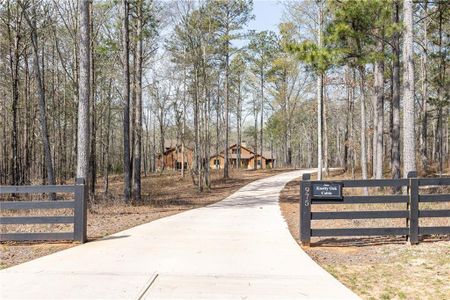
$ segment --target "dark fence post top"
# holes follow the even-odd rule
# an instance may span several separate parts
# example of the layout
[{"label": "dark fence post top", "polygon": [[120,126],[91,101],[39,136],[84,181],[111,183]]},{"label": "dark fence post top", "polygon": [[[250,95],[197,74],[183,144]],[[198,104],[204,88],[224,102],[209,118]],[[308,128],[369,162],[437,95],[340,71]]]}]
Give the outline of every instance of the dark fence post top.
[{"label": "dark fence post top", "polygon": [[75,183],[77,185],[84,185],[85,183],[85,182],[84,178],[76,178]]},{"label": "dark fence post top", "polygon": [[417,171],[410,171],[409,173],[408,171],[407,178],[416,178],[417,176]]},{"label": "dark fence post top", "polygon": [[304,173],[302,176],[302,180],[310,180],[310,173]]}]

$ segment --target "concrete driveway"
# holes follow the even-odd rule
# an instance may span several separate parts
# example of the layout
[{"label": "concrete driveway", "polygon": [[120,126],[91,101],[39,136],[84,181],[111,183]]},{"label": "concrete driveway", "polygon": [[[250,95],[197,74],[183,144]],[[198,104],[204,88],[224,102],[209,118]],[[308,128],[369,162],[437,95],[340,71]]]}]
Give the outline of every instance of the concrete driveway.
[{"label": "concrete driveway", "polygon": [[161,219],[117,233],[106,238],[72,248],[13,267],[0,271],[0,298],[57,299],[259,299],[358,299],[358,297],[321,268],[302,251],[290,234],[278,206],[279,193],[287,182],[302,175],[305,171],[293,171],[256,181],[242,188],[224,200],[215,204]]}]

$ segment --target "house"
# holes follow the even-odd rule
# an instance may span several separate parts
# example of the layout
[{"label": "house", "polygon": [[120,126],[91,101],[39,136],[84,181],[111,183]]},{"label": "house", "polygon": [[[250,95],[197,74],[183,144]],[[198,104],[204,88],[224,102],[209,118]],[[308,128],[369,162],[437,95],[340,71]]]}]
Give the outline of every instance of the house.
[{"label": "house", "polygon": [[163,155],[159,154],[157,162],[157,169],[162,170],[160,169],[173,170],[182,170],[182,162],[184,162],[184,169],[186,170],[191,169],[194,155],[194,150],[190,147],[184,146],[184,154],[181,145],[177,145],[173,146],[166,143],[165,148]]},{"label": "house", "polygon": [[[272,156],[270,152],[264,151],[262,155],[258,154],[255,155],[254,151],[251,150],[244,145],[239,146],[235,144],[229,147],[229,152],[228,156],[229,160],[229,165],[232,167],[237,168],[238,162],[238,154],[240,149],[240,164],[239,168],[250,169],[254,168],[255,163],[257,164],[257,168],[273,168],[275,159]],[[223,151],[217,155],[211,156],[210,161],[210,169],[223,169],[225,160],[224,157],[224,153]]]}]

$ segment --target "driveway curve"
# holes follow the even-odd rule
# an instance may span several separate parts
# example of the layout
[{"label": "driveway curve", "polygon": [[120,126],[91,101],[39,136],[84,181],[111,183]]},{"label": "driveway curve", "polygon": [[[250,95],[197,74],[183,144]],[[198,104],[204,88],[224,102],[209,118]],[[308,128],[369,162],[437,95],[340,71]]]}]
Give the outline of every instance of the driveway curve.
[{"label": "driveway curve", "polygon": [[315,263],[294,241],[281,214],[278,202],[279,194],[287,182],[302,175],[307,170],[284,173],[256,181],[245,186],[221,202],[161,219],[120,232],[100,240],[88,243],[0,271],[0,298],[57,299],[253,299],[358,299],[358,297]]}]

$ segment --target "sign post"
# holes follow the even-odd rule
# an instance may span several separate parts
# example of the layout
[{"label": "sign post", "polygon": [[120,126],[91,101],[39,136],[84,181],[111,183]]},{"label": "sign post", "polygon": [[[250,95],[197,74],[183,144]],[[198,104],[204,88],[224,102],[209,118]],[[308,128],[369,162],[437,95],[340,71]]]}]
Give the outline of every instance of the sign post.
[{"label": "sign post", "polygon": [[301,188],[300,211],[300,240],[303,246],[310,246],[311,230],[311,187],[310,174],[303,174],[301,184]]}]

